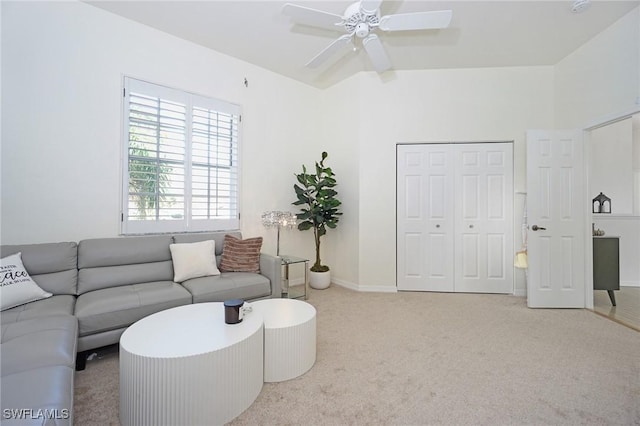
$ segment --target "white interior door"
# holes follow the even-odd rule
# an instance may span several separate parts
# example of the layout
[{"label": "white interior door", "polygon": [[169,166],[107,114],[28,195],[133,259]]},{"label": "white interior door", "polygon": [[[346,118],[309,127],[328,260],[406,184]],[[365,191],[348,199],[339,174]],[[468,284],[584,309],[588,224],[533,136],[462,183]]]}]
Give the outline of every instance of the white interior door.
[{"label": "white interior door", "polygon": [[513,267],[510,261],[513,251],[513,143],[484,143],[482,144],[453,144],[455,156],[455,191],[456,196],[455,219],[455,292],[512,293],[514,288],[513,277]]},{"label": "white interior door", "polygon": [[422,144],[420,145],[398,145],[397,152],[397,284],[399,290],[453,291],[453,221],[453,154],[448,144]]},{"label": "white interior door", "polygon": [[527,210],[529,227],[528,236],[528,258],[529,268],[527,284],[528,307],[579,308],[585,307],[584,234],[584,219],[588,205],[584,200],[584,173],[582,137],[580,131],[551,131],[538,130],[527,132]]}]

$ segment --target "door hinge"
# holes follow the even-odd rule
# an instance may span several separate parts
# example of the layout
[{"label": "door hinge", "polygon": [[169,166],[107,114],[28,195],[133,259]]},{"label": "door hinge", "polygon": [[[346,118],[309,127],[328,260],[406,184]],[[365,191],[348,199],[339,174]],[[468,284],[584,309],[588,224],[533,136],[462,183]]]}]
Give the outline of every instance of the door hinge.
[{"label": "door hinge", "polygon": [[121,222],[125,221],[124,220],[124,215],[125,214],[121,213]]}]

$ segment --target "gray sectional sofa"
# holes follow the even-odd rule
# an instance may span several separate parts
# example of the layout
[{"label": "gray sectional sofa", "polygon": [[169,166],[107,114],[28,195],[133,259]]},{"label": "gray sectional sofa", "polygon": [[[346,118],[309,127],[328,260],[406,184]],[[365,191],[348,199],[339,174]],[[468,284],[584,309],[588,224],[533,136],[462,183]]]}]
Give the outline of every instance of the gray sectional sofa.
[{"label": "gray sectional sofa", "polygon": [[[2,330],[0,345],[2,424],[73,424],[73,387],[74,367],[79,370],[84,368],[87,355],[94,349],[117,343],[124,330],[139,319],[162,310],[186,304],[234,299],[254,300],[281,296],[281,264],[279,258],[265,254],[260,254],[260,273],[223,272],[219,275],[193,278],[180,283],[173,282],[174,275],[170,244],[215,240],[218,265],[222,253],[225,232],[91,239],[75,242],[0,246],[1,258],[21,251],[25,268],[40,287],[54,295],[48,298],[2,311],[0,319]],[[240,232],[229,232],[235,236],[241,238]]]}]

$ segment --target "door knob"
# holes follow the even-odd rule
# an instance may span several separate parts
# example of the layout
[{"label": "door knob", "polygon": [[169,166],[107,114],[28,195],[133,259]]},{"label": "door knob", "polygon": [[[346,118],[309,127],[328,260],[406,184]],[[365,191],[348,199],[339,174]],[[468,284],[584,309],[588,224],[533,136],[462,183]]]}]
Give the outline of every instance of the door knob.
[{"label": "door knob", "polygon": [[542,230],[546,230],[546,228],[542,227],[538,227],[537,225],[533,225],[531,229],[534,231]]}]

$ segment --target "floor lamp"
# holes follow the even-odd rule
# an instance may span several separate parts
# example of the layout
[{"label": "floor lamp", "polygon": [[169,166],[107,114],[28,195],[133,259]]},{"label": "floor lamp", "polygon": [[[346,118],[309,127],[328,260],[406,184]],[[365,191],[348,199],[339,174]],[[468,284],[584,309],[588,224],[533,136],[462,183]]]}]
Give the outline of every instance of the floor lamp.
[{"label": "floor lamp", "polygon": [[277,249],[276,256],[279,256],[280,228],[284,227],[289,229],[296,227],[297,223],[297,219],[295,214],[291,212],[283,211],[267,211],[262,214],[262,223],[266,228],[270,228],[277,227]]}]

